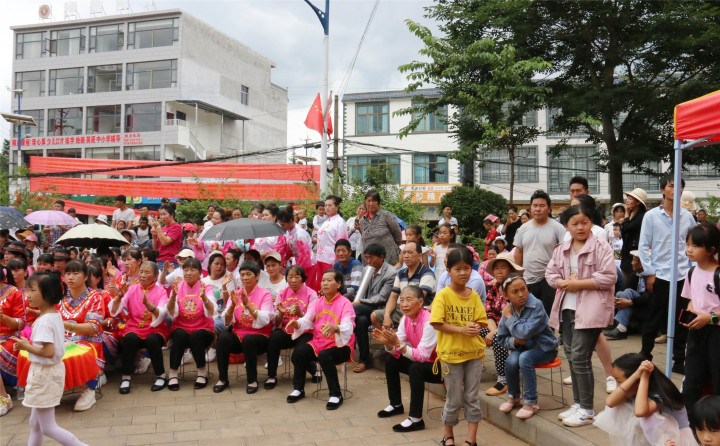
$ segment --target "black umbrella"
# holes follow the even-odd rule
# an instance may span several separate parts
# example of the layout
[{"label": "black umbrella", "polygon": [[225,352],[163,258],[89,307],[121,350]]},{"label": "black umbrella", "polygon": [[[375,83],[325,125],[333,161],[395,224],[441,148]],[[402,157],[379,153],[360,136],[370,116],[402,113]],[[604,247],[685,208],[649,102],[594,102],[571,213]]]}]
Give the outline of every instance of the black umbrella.
[{"label": "black umbrella", "polygon": [[202,237],[203,241],[207,242],[212,241],[232,241],[240,239],[253,239],[261,237],[283,236],[284,232],[276,223],[268,221],[243,218],[240,218],[212,226]]},{"label": "black umbrella", "polygon": [[11,229],[24,228],[33,225],[26,221],[19,212],[13,209],[0,212],[0,229]]}]

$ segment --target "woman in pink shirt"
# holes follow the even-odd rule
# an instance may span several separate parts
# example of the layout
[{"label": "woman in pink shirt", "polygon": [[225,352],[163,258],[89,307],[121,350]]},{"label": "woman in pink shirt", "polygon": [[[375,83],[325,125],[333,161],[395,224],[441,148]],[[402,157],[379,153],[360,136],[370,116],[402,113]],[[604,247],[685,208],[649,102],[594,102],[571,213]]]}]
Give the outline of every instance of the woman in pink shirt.
[{"label": "woman in pink shirt", "polygon": [[355,337],[353,332],[355,324],[355,314],[352,303],[340,293],[344,280],[342,272],[329,268],[322,276],[321,284],[323,296],[314,302],[302,318],[290,321],[286,326],[286,331],[294,330],[293,338],[298,338],[303,331],[312,330],[314,338],[306,344],[296,347],[291,358],[294,366],[293,390],[287,398],[287,403],[294,403],[304,398],[305,372],[314,361],[319,362],[328,384],[330,398],[326,406],[326,410],[335,410],[344,402],[337,374],[336,364],[341,364],[350,360],[352,356]]},{"label": "woman in pink shirt", "polygon": [[202,266],[200,261],[194,258],[190,258],[182,265],[184,281],[177,277],[172,285],[172,291],[166,305],[167,314],[173,318],[172,329],[170,336],[172,343],[170,350],[170,367],[168,387],[171,391],[179,390],[178,370],[182,360],[185,350],[189,347],[197,367],[197,378],[194,385],[195,389],[205,388],[207,384],[206,357],[205,352],[214,340],[214,314],[217,308],[212,285],[204,283],[200,280],[202,275]]},{"label": "woman in pink shirt", "polygon": [[228,372],[230,354],[244,353],[247,377],[246,393],[251,394],[256,393],[258,389],[257,378],[257,356],[267,351],[268,339],[272,331],[273,305],[272,295],[266,290],[257,286],[260,270],[259,264],[252,262],[244,262],[240,267],[240,277],[243,287],[238,293],[234,289],[230,295],[231,300],[223,313],[226,326],[232,327],[232,331],[222,331],[218,337],[217,346],[217,358],[219,374],[219,380],[212,390],[217,394],[229,387]]},{"label": "woman in pink shirt", "polygon": [[162,347],[168,338],[168,328],[165,322],[165,305],[167,301],[167,294],[164,288],[156,284],[159,273],[157,263],[147,261],[141,264],[139,271],[139,283],[123,289],[113,298],[110,310],[111,317],[118,316],[123,309],[127,310],[127,320],[125,326],[119,331],[122,339],[122,379],[119,390],[120,394],[128,394],[130,390],[130,379],[135,367],[135,356],[140,349],[145,348],[149,354],[156,377],[150,391],[160,391],[167,385],[163,360]]}]

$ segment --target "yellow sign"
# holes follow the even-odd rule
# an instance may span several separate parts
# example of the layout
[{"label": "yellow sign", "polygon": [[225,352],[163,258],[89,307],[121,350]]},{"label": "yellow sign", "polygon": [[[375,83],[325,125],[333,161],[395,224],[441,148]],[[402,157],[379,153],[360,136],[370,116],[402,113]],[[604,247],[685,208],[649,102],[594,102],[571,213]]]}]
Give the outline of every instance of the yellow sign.
[{"label": "yellow sign", "polygon": [[412,201],[421,204],[439,204],[443,196],[451,191],[454,186],[459,186],[459,183],[452,184],[442,183],[436,183],[432,184],[419,184],[401,185],[404,189],[404,198],[411,197]]}]

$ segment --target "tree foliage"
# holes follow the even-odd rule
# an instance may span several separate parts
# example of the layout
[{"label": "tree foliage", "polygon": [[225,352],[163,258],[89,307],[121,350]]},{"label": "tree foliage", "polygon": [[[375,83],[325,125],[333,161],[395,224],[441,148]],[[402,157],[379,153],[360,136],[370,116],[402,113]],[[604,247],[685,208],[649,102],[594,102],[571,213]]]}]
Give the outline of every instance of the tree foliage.
[{"label": "tree foliage", "polygon": [[[553,89],[545,104],[560,111],[552,124],[552,130],[569,134],[582,132],[588,135],[587,141],[598,144],[600,149],[595,156],[600,168],[609,171],[611,200],[622,200],[622,170],[625,162],[638,171],[648,172],[647,161],[671,161],[672,145],[673,110],[675,105],[720,88],[720,3],[713,1],[644,0],[552,1],[512,0],[437,0],[436,4],[426,9],[426,17],[438,22],[449,49],[469,48],[489,37],[500,47],[513,46],[518,60],[544,60],[552,65],[543,78],[536,78],[537,84]],[[709,162],[720,165],[720,156],[716,151],[688,151],[686,162],[690,164]],[[468,82],[466,73],[452,71],[439,63],[435,69],[462,84]],[[425,45],[424,54],[434,61],[435,37],[423,35]]]},{"label": "tree foliage", "polygon": [[470,235],[474,237],[484,237],[487,235],[484,229],[483,224],[485,217],[490,214],[501,216],[505,214],[507,209],[507,203],[504,197],[493,192],[478,187],[456,186],[450,192],[442,197],[440,207],[441,209],[448,205],[452,207],[453,211],[453,215],[458,221],[458,225],[460,230],[463,235]]}]

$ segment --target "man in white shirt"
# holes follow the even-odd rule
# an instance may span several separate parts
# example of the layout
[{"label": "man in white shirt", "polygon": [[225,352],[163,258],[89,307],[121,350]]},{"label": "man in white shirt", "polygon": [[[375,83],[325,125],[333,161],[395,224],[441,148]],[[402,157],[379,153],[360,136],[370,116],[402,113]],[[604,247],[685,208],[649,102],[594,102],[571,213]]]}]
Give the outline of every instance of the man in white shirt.
[{"label": "man in white shirt", "polygon": [[118,209],[113,212],[112,219],[112,227],[116,228],[118,221],[122,220],[126,222],[128,230],[129,228],[130,230],[133,226],[135,214],[133,209],[128,208],[126,204],[126,196],[122,195],[115,196],[115,205]]},{"label": "man in white shirt", "polygon": [[139,227],[139,221],[141,217],[147,217],[148,219],[148,226],[151,226],[154,220],[154,219],[149,213],[149,209],[147,205],[143,205],[137,210],[139,211],[139,215],[135,216],[133,220],[133,226],[137,227],[138,225]]}]

